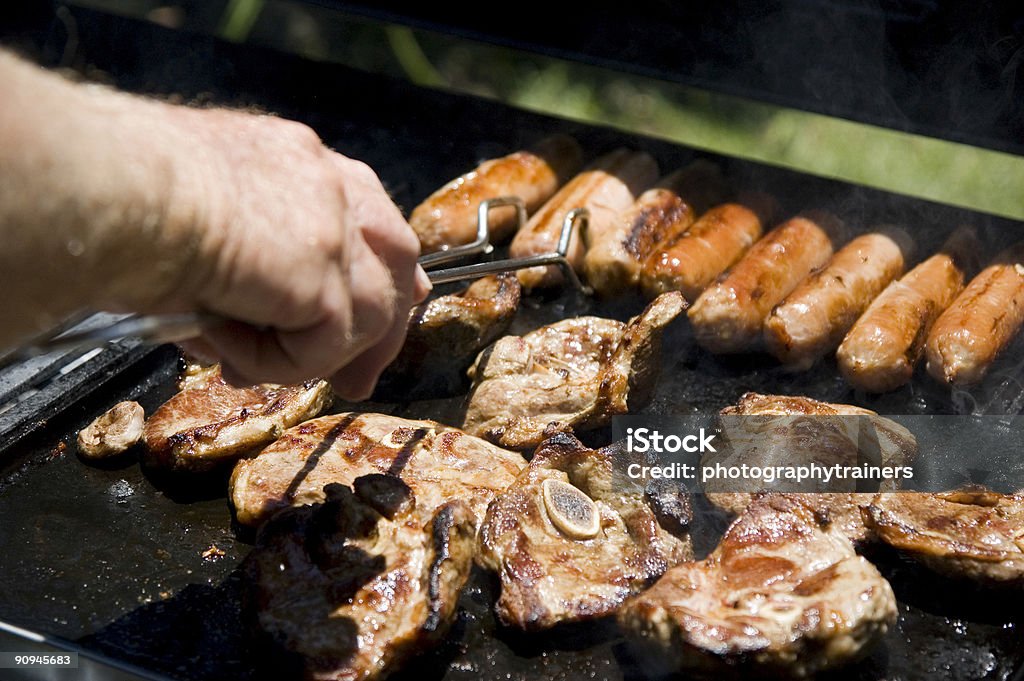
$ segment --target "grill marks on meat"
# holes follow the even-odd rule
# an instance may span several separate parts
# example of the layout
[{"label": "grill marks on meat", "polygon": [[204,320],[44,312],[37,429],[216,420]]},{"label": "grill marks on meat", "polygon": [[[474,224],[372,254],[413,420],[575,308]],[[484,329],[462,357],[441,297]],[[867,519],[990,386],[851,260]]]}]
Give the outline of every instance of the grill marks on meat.
[{"label": "grill marks on meat", "polygon": [[277,645],[300,657],[307,680],[365,680],[381,678],[410,657],[441,640],[453,620],[459,595],[471,571],[476,532],[475,517],[466,502],[456,499],[424,514],[411,489],[395,476],[375,475],[355,480],[355,492],[343,485],[328,485],[324,503],[286,510],[273,518],[260,533],[257,545],[244,564],[248,604],[259,626]]},{"label": "grill marks on meat", "polygon": [[859,658],[896,621],[897,609],[891,586],[872,565],[856,554],[850,541],[833,528],[822,525],[813,509],[795,496],[771,494],[758,499],[733,523],[714,552],[704,561],[682,564],[669,570],[653,587],[625,604],[618,613],[619,623],[631,638],[683,671],[703,671],[717,676],[767,674],[800,679]]},{"label": "grill marks on meat", "polygon": [[936,572],[988,584],[1024,586],[1024,491],[1011,495],[1001,494],[983,489],[965,489],[941,493],[922,493],[912,492],[878,495],[865,509],[866,519],[880,540],[909,555]]},{"label": "grill marks on meat", "polygon": [[333,483],[351,485],[361,476],[377,473],[398,477],[414,491],[419,508],[433,511],[451,499],[463,499],[479,519],[492,498],[512,483],[526,463],[519,454],[507,451],[463,432],[432,421],[404,419],[388,415],[368,413],[344,413],[319,418],[290,429],[256,457],[238,462],[230,479],[230,496],[239,524],[257,527],[277,510],[290,506],[323,502],[325,485]]},{"label": "grill marks on meat", "polygon": [[463,427],[468,432],[506,447],[523,449],[537,446],[543,440],[545,429],[555,423],[558,430],[595,428],[605,424],[612,415],[625,413],[642,405],[648,399],[660,366],[660,340],[663,329],[685,309],[685,302],[679,292],[670,292],[658,297],[639,315],[626,323],[598,317],[581,317],[565,320],[540,328],[521,337],[507,335],[479,356],[469,373],[474,382]]},{"label": "grill marks on meat", "polygon": [[379,381],[375,399],[393,398],[401,401],[450,396],[466,388],[465,372],[479,352],[506,331],[517,311],[522,290],[514,273],[478,279],[462,292],[438,297],[414,308],[411,313],[405,342],[398,356],[386,370]]},{"label": "grill marks on meat", "polygon": [[[855,466],[861,461],[875,459],[875,465],[898,467],[910,465],[917,456],[917,442],[912,433],[901,425],[872,411],[851,405],[827,403],[808,398],[747,393],[735,405],[721,410],[724,434],[717,452],[704,454],[702,466],[726,465],[775,466],[808,465],[813,461],[825,467],[834,465]],[[769,487],[773,492],[800,492],[793,495],[815,509],[820,519],[835,527],[852,541],[860,542],[870,538],[860,510],[874,498],[874,492],[857,491],[857,480],[845,479],[819,483],[820,489],[808,490],[808,482],[778,480]],[[716,506],[734,514],[740,514],[756,496],[750,490],[751,482],[713,479],[704,484],[709,500]],[[882,480],[879,488],[885,490],[899,489],[899,479]]]},{"label": "grill marks on meat", "polygon": [[143,436],[148,452],[146,458],[147,463],[158,468],[176,471],[208,471],[222,464],[231,462],[273,441],[287,428],[317,415],[332,401],[332,393],[326,381],[314,380],[293,386],[263,384],[245,388],[234,388],[223,381],[219,364],[205,368],[190,370],[183,383],[182,390],[153,413],[146,423]]},{"label": "grill marks on meat", "polygon": [[[503,623],[530,630],[603,616],[615,611],[625,598],[642,590],[671,566],[692,558],[691,542],[684,532],[690,521],[689,497],[680,491],[675,494],[675,504],[657,503],[652,496],[664,503],[665,492],[654,496],[613,472],[613,450],[589,450],[571,435],[559,433],[544,442],[516,481],[489,505],[480,533],[479,562],[501,576],[501,594],[495,610]],[[598,515],[596,533],[578,531],[590,513]]]}]

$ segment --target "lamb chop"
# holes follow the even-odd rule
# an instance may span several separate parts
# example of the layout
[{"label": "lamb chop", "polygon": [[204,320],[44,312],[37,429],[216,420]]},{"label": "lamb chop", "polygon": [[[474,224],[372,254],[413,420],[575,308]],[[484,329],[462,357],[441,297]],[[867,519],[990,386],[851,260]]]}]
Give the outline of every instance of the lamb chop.
[{"label": "lamb chop", "polygon": [[247,588],[247,604],[261,630],[279,647],[298,657],[306,679],[320,681],[380,679],[411,656],[439,641],[453,620],[459,596],[470,574],[476,534],[474,515],[466,503],[456,498],[424,515],[412,490],[395,476],[375,474],[355,479],[354,490],[339,484],[327,485],[322,503],[285,510],[266,524],[243,567]]},{"label": "lamb chop", "polygon": [[333,395],[328,382],[321,380],[312,380],[299,385],[287,386],[263,384],[237,389],[224,381],[219,364],[207,367],[190,366],[181,384],[181,391],[154,412],[145,424],[143,439],[148,451],[144,459],[149,466],[164,470],[203,472],[231,463],[276,439],[285,429],[320,414],[331,402]]},{"label": "lamb chop", "polygon": [[866,520],[880,540],[909,555],[939,573],[991,585],[1024,586],[1024,490],[1011,495],[1001,494],[982,488],[970,488],[940,493],[909,492],[878,495],[865,509]]},{"label": "lamb chop", "polygon": [[664,660],[680,671],[705,673],[712,677],[768,675],[801,679],[859,658],[897,619],[896,601],[891,587],[875,567],[855,553],[852,543],[834,527],[822,523],[815,510],[795,495],[767,494],[754,501],[729,528],[717,548],[703,561],[678,565],[667,572],[652,588],[629,601],[618,612],[618,621],[628,635],[655,660]]},{"label": "lamb chop", "polygon": [[411,313],[405,342],[399,354],[380,378],[374,397],[382,401],[402,401],[453,396],[469,387],[465,372],[479,352],[507,330],[518,308],[522,288],[513,273],[479,279],[461,292],[436,298],[414,308]]},{"label": "lamb chop", "polygon": [[549,424],[556,424],[559,430],[596,428],[606,424],[612,415],[626,413],[639,407],[648,399],[659,369],[662,330],[685,309],[686,303],[677,291],[659,295],[642,313],[625,324],[616,320],[590,316],[567,319],[535,330],[521,337],[507,335],[478,357],[469,374],[474,382],[463,427],[468,432],[508,448],[525,449],[539,445]]},{"label": "lamb chop", "polygon": [[325,485],[333,483],[350,485],[360,476],[375,473],[388,474],[401,479],[414,491],[419,509],[432,512],[451,499],[463,499],[479,520],[492,498],[512,483],[526,462],[518,453],[509,452],[463,432],[432,421],[411,420],[375,413],[344,413],[321,417],[292,428],[254,458],[238,461],[230,479],[230,496],[239,524],[257,527],[274,512],[284,507],[323,502]]},{"label": "lamb chop", "polygon": [[[899,424],[872,411],[850,405],[826,403],[808,398],[747,393],[735,405],[721,410],[721,423],[724,435],[716,453],[708,452],[702,457],[701,466],[738,466],[745,463],[752,466],[786,466],[809,464],[855,466],[862,460],[873,458],[876,465],[896,467],[909,466],[917,456],[917,443],[912,433]],[[836,525],[850,539],[857,542],[866,541],[869,533],[859,509],[871,501],[875,492],[859,491],[855,478],[828,481],[813,481],[777,480],[763,490],[809,493],[804,502],[814,506],[820,515]],[[706,482],[704,488],[713,504],[735,515],[739,515],[754,498],[753,482],[717,479]],[[898,477],[880,481],[877,490],[896,490],[901,485]]]},{"label": "lamb chop", "polygon": [[690,521],[689,496],[674,489],[652,487],[646,490],[622,475],[614,475],[616,452],[611,449],[590,450],[569,434],[556,433],[539,447],[530,464],[506,491],[490,502],[480,533],[479,563],[497,573],[501,580],[501,594],[495,610],[503,623],[529,630],[547,628],[559,623],[591,619],[613,613],[627,597],[645,588],[669,567],[692,558],[692,546],[685,529]]}]

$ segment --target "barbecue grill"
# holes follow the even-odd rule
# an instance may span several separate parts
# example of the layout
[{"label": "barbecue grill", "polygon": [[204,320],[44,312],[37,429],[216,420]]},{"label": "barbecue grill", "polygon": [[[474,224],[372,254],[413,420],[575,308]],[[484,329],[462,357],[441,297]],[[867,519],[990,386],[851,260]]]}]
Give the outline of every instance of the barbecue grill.
[{"label": "barbecue grill", "polygon": [[[5,367],[0,380],[0,620],[50,637],[35,643],[17,630],[0,628],[0,651],[73,650],[81,653],[79,670],[0,672],[0,678],[259,679],[268,667],[264,652],[252,644],[242,612],[239,566],[253,540],[233,526],[220,475],[182,481],[153,477],[129,458],[87,467],[74,456],[73,436],[81,427],[118,400],[137,399],[149,412],[173,394],[180,356],[172,346],[151,347],[127,339],[90,352],[69,351]],[[548,10],[474,14],[422,3],[327,4],[380,21],[396,21],[596,64],[1018,154],[1024,151],[1023,99],[1004,88],[1007,68],[991,38],[1021,34],[1020,11],[942,10],[926,1],[764,4],[733,0],[713,11],[664,2],[630,2],[628,20],[591,14],[569,20]],[[61,10],[63,21],[41,11],[10,27],[7,38],[47,60],[96,70],[122,89],[235,106],[255,105],[310,124],[332,146],[373,166],[401,206],[410,206],[496,149],[514,150],[553,132],[569,132],[592,154],[621,145],[650,151],[667,170],[702,156],[718,161],[733,185],[771,192],[789,215],[811,207],[835,212],[853,225],[900,224],[914,234],[922,253],[935,248],[955,225],[973,224],[993,249],[1024,238],[1024,224],[1007,219],[695,150],[626,132],[532,114],[482,99],[420,88],[402,81],[79,8]],[[1022,598],[951,584],[881,549],[874,557],[900,599],[900,620],[868,658],[840,675],[852,679],[1024,679]],[[714,412],[748,391],[792,393],[835,402],[851,402],[889,414],[1020,413],[1024,408],[1020,363],[1024,341],[1017,340],[986,382],[972,392],[951,392],[920,375],[905,389],[879,397],[853,393],[829,361],[801,374],[788,374],[764,356],[715,358],[698,348],[684,327],[668,343],[660,385],[645,412],[660,416]],[[463,679],[634,679],[647,670],[609,621],[561,627],[540,637],[502,630],[490,612],[497,586],[477,572],[462,598],[460,615],[446,642],[396,677]],[[510,332],[518,333],[580,311],[580,301],[567,293],[526,299]],[[359,408],[458,424],[462,397],[424,402],[363,405]],[[885,28],[892,40],[846,64],[836,53],[836,39],[854,45]],[[643,303],[630,299],[585,303],[585,311],[625,319]],[[696,540],[699,553],[710,551],[722,521],[709,512]]]}]

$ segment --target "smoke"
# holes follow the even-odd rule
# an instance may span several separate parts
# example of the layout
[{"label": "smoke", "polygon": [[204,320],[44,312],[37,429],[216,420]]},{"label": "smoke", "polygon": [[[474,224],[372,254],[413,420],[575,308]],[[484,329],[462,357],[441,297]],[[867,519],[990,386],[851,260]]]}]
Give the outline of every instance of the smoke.
[{"label": "smoke", "polygon": [[1006,416],[1010,417],[1024,413],[1024,337],[1018,336],[996,361],[991,371],[979,385],[966,388],[952,388],[950,399],[956,413],[975,416],[986,415]]}]

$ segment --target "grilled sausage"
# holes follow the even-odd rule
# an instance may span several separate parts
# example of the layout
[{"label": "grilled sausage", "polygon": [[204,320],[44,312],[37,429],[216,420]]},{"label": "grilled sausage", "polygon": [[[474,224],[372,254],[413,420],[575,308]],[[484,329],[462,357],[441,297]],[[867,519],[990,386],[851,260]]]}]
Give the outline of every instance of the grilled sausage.
[{"label": "grilled sausage", "polygon": [[666,239],[656,246],[643,264],[640,276],[640,283],[646,295],[651,298],[671,290],[680,290],[688,300],[694,300],[723,272],[738,261],[762,235],[763,221],[771,218],[771,200],[767,197],[757,196],[743,201],[716,206],[702,216],[684,233]]},{"label": "grilled sausage", "polygon": [[[510,249],[511,257],[521,257],[552,252],[556,249],[565,216],[573,209],[584,207],[590,211],[588,226],[589,239],[600,240],[604,232],[612,227],[618,214],[630,205],[641,191],[656,180],[658,172],[657,163],[649,154],[619,149],[600,158],[571,180],[544,205],[514,237]],[[562,274],[555,265],[519,270],[518,276],[522,285],[528,289],[556,285],[562,282]],[[584,241],[575,232],[570,241],[567,257],[574,269],[581,271],[584,255]]]},{"label": "grilled sausage", "polygon": [[927,370],[936,380],[953,385],[968,385],[981,380],[996,357],[1008,344],[1024,323],[1024,242],[1002,253],[994,262],[975,277],[937,320],[928,337],[926,345]]},{"label": "grilled sausage", "polygon": [[890,284],[868,307],[852,328],[837,350],[838,365],[843,376],[856,388],[875,393],[893,391],[908,382],[923,351],[928,332],[941,312],[948,307],[963,288],[965,251],[967,241],[974,241],[964,232],[957,232],[939,253],[922,262],[900,279]]},{"label": "grilled sausage", "polygon": [[764,325],[765,344],[768,351],[785,364],[796,370],[808,369],[815,361],[836,348],[870,302],[905,269],[903,249],[891,236],[881,233],[872,233],[857,237],[837,252],[826,267],[807,278],[779,305],[772,310]]},{"label": "grilled sausage", "polygon": [[763,322],[773,307],[784,299],[808,274],[828,261],[832,254],[831,240],[819,223],[822,219],[813,220],[806,216],[797,216],[771,231],[751,248],[745,256],[717,283],[700,295],[689,312],[697,340],[705,348],[716,353],[734,353],[752,349],[760,338]]},{"label": "grilled sausage", "polygon": [[588,247],[584,261],[584,271],[588,281],[598,293],[609,295],[620,293],[634,286],[638,280],[642,264],[658,243],[681,234],[687,230],[699,213],[725,198],[726,185],[718,165],[704,160],[700,160],[664,178],[654,187],[646,191],[616,219],[614,226],[596,238],[593,231],[589,232]]},{"label": "grilled sausage", "polygon": [[[566,135],[557,135],[543,140],[528,150],[516,152],[500,158],[485,161],[473,170],[449,182],[432,194],[412,211],[409,222],[419,237],[423,254],[436,251],[444,247],[471,243],[476,236],[478,205],[485,200],[505,196],[517,196],[523,199],[529,213],[533,213],[556,192],[558,188],[578,171],[582,163],[582,153],[577,141]],[[491,242],[498,242],[509,237],[516,226],[514,207],[500,207],[488,214]]]}]

